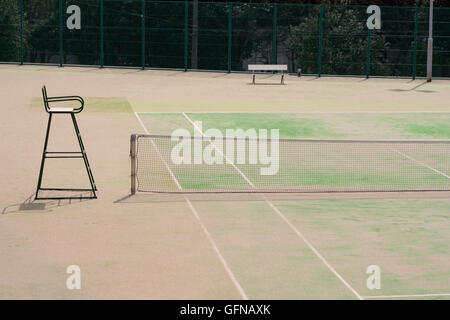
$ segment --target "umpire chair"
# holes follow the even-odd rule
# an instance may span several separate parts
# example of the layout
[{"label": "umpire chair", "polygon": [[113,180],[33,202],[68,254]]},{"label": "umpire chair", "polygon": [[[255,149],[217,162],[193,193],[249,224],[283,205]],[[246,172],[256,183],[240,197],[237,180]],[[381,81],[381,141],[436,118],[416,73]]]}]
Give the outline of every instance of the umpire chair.
[{"label": "umpire chair", "polygon": [[[39,175],[36,193],[35,196],[35,200],[58,199],[96,199],[97,197],[96,193],[97,189],[89,163],[81,136],[76,119],[75,114],[80,113],[84,107],[84,101],[82,97],[76,96],[48,97],[45,85],[42,87],[42,91],[44,106],[46,111],[49,115],[47,128]],[[45,161],[50,158],[68,159],[78,158],[83,159],[88,176],[91,188],[87,189],[61,188],[45,188],[41,187]],[[54,114],[65,114],[70,115],[72,120],[79,145],[80,151],[63,152],[47,151],[48,142],[52,118]],[[46,196],[40,197],[39,192],[41,191],[80,192],[90,192],[90,195],[62,196]],[[77,102],[81,105],[77,107],[71,108],[62,108],[54,107],[53,104],[59,102]]]}]

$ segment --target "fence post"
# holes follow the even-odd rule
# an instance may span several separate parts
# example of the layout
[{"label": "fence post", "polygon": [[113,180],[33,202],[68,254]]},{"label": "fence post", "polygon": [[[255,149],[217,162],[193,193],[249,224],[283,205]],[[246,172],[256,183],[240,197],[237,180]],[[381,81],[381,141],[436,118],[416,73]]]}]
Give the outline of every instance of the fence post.
[{"label": "fence post", "polygon": [[191,45],[191,68],[196,70],[197,68],[198,70],[198,36],[199,38],[198,31],[198,27],[199,15],[198,17],[199,11],[198,13],[199,7],[199,1],[197,0],[193,0],[192,3],[192,10],[193,14],[192,19],[192,24]]},{"label": "fence post", "polygon": [[185,0],[184,25],[184,71],[186,72],[188,69],[188,2],[189,1]]},{"label": "fence post", "polygon": [[230,73],[231,72],[232,64],[232,20],[232,4],[230,1],[228,4],[228,60],[227,65],[228,73]]},{"label": "fence post", "polygon": [[318,77],[321,77],[322,71],[322,50],[323,50],[322,46],[323,34],[323,6],[324,5],[320,4],[319,27],[319,42],[318,61]]},{"label": "fence post", "polygon": [[19,25],[20,31],[20,54],[19,52],[20,56],[19,58],[20,60],[20,65],[23,65],[24,61],[24,57],[23,38],[23,0],[20,0],[19,3],[20,21],[20,27]]},{"label": "fence post", "polygon": [[277,3],[274,3],[273,6],[273,51],[272,62],[273,64],[277,64]]},{"label": "fence post", "polygon": [[144,70],[145,68],[145,60],[146,62],[145,55],[146,52],[145,47],[145,18],[146,20],[145,11],[145,0],[142,0],[142,29],[141,34],[142,32],[141,47],[141,69]]},{"label": "fence post", "polygon": [[370,76],[370,72],[371,54],[371,29],[368,29],[367,47],[367,53],[366,70],[366,78],[367,80]]},{"label": "fence post", "polygon": [[416,5],[415,12],[415,16],[414,35],[414,40],[413,59],[413,72],[412,79],[414,80],[416,79],[417,67],[417,42],[418,24],[418,8]]},{"label": "fence post", "polygon": [[104,66],[104,0],[100,0],[100,68],[103,68]]},{"label": "fence post", "polygon": [[59,0],[59,63],[60,61],[59,66],[62,67],[63,63],[63,5],[62,0]]},{"label": "fence post", "polygon": [[137,140],[137,136],[136,134],[132,134],[130,138],[130,148],[131,168],[131,193],[133,196],[136,192],[137,187],[136,184],[136,162]]}]

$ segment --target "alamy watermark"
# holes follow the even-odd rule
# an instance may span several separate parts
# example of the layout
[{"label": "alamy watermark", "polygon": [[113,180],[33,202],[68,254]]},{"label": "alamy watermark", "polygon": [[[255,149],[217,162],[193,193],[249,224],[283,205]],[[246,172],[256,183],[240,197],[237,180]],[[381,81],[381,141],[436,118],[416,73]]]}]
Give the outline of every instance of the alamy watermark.
[{"label": "alamy watermark", "polygon": [[[81,8],[77,5],[69,5],[66,9],[66,13],[69,15],[66,21],[66,25],[69,30],[81,30]],[[381,29],[381,10],[379,6],[375,5],[371,5],[367,7],[366,12],[369,16],[366,23],[368,29],[372,30],[375,29]]]},{"label": "alamy watermark", "polygon": [[77,265],[71,265],[66,268],[66,273],[71,275],[66,279],[66,285],[67,289],[72,290],[77,289],[77,290],[81,289],[81,270],[79,266]]},{"label": "alamy watermark", "polygon": [[279,168],[279,129],[270,129],[270,138],[267,129],[249,129],[245,131],[242,129],[226,129],[224,134],[219,129],[209,128],[203,132],[201,120],[194,122],[194,135],[192,136],[189,130],[180,128],[174,131],[171,136],[171,141],[178,143],[172,148],[171,155],[171,159],[172,163],[177,165],[186,164],[205,164],[209,165],[220,164],[240,165],[244,164],[255,165],[261,165],[260,172],[261,175],[277,175]]},{"label": "alamy watermark", "polygon": [[366,285],[369,290],[377,289],[381,289],[381,270],[379,266],[377,265],[371,265],[367,267],[366,272],[366,273],[371,275],[366,279]]}]

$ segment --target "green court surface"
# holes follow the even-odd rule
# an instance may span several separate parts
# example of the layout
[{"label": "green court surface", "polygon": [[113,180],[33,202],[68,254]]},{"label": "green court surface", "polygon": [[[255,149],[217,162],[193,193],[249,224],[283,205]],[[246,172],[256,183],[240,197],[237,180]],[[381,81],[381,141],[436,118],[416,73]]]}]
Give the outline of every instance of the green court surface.
[{"label": "green court surface", "polygon": [[[149,133],[157,133],[170,136],[175,129],[188,130],[193,137],[198,132],[191,122],[196,122],[204,133],[213,128],[225,137],[229,129],[253,130],[256,135],[262,129],[267,130],[267,138],[271,139],[272,129],[277,129],[284,140],[279,141],[279,158],[275,175],[261,175],[261,168],[269,165],[231,164],[225,160],[237,158],[237,151],[227,157],[225,145],[229,142],[222,142],[218,150],[213,150],[221,163],[195,166],[185,165],[175,166],[171,168],[183,190],[211,191],[228,190],[246,190],[255,189],[265,191],[278,190],[303,192],[314,191],[387,191],[410,190],[450,190],[450,167],[447,160],[450,156],[450,145],[445,141],[436,144],[422,143],[379,143],[341,140],[341,142],[297,140],[291,138],[340,138],[345,137],[358,138],[355,133],[347,132],[344,128],[355,128],[351,124],[359,120],[354,116],[336,115],[336,120],[320,115],[284,114],[251,114],[247,113],[215,114],[202,113],[188,114],[175,113],[169,114],[144,114],[136,114],[148,128]],[[172,141],[168,138],[156,137],[145,143],[144,138],[139,139],[138,155],[138,177],[141,172],[147,176],[143,179],[138,179],[142,191],[177,191],[173,179],[169,176],[164,164],[171,163],[171,151],[178,144],[178,140]],[[384,133],[403,138],[410,133],[407,129],[390,127],[391,121],[395,121],[398,116],[377,116],[369,126],[370,115],[361,115],[362,122],[367,124],[365,132],[358,133],[366,137],[375,125]],[[421,123],[419,116],[405,123]],[[256,143],[252,146],[248,144],[243,147],[258,151]],[[207,150],[208,145],[218,146],[203,142],[203,150]],[[434,115],[424,114],[423,116],[433,119]],[[428,132],[424,124],[422,132]],[[342,124],[338,130],[335,123]],[[156,144],[158,153],[152,145]],[[432,126],[430,132],[436,127]]]},{"label": "green court surface", "polygon": [[[230,128],[253,129],[279,129],[280,138],[311,138],[320,139],[359,138],[382,139],[450,139],[450,113],[429,112],[375,113],[255,113],[243,113],[235,112],[231,113],[221,112],[208,113],[198,112],[194,113],[186,113],[193,121],[202,121],[203,129],[214,128],[224,131]],[[185,128],[194,133],[194,129],[186,120],[182,113],[153,113],[139,112],[138,114],[151,134],[169,134],[176,128]]]},{"label": "green court surface", "polygon": [[[450,299],[450,266],[448,262],[450,249],[450,199],[417,193],[406,198],[400,194],[385,194],[373,196],[323,195],[301,198],[297,195],[215,195],[187,195],[186,199],[211,238],[230,273],[235,277],[237,286],[248,298],[301,299],[319,298],[326,299]],[[190,120],[202,122],[202,129],[216,128],[224,132],[230,128],[279,129],[281,138],[357,139],[370,137],[374,139],[447,139],[450,131],[450,115],[446,113],[410,113],[400,114],[378,113],[345,114],[235,113],[185,113]],[[394,172],[389,170],[389,163],[396,161],[383,150],[374,150],[358,157],[358,149],[355,154],[342,154],[341,150],[315,155],[311,160],[327,157],[343,157],[342,161],[355,161],[351,157],[357,157],[356,163],[368,161],[370,156],[379,159],[379,167],[374,168],[374,179],[389,184],[408,184],[410,179],[416,179],[421,183],[447,185],[449,178],[422,167],[409,168],[405,171],[419,176],[402,176],[403,181],[395,180]],[[225,170],[213,166],[204,172],[180,168],[172,171],[183,189],[207,189],[217,187],[212,177],[214,170],[222,170],[222,183],[238,187],[245,184],[231,167]],[[175,129],[184,128],[194,134],[195,130],[182,113],[135,113],[149,134],[170,135]],[[314,171],[309,178],[306,171],[293,166],[281,183],[306,180],[328,184],[334,179],[342,185],[350,185],[355,182],[344,167],[337,167],[334,173],[328,167],[320,177]],[[366,284],[367,267],[377,265],[381,271],[381,289],[369,289]],[[445,154],[441,154],[429,165],[437,167],[445,162]],[[258,184],[258,174],[244,169],[243,173]],[[437,150],[419,150],[416,155],[431,160],[429,153]],[[169,184],[172,178],[166,171],[165,182]],[[164,144],[156,142],[157,148],[164,148]],[[265,181],[269,186],[277,181]],[[301,165],[312,165],[303,161]]]}]

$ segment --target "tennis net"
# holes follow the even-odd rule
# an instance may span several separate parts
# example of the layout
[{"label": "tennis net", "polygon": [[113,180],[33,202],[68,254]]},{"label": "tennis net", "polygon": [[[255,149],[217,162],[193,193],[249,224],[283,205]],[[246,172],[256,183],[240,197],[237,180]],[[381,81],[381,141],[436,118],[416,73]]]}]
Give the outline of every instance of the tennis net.
[{"label": "tennis net", "polygon": [[212,138],[191,136],[175,139],[170,136],[154,135],[131,135],[131,185],[132,193],[141,192],[171,193],[263,193],[314,192],[386,192],[417,191],[450,191],[450,141],[444,140],[338,140],[282,139],[273,140],[267,139]]}]

